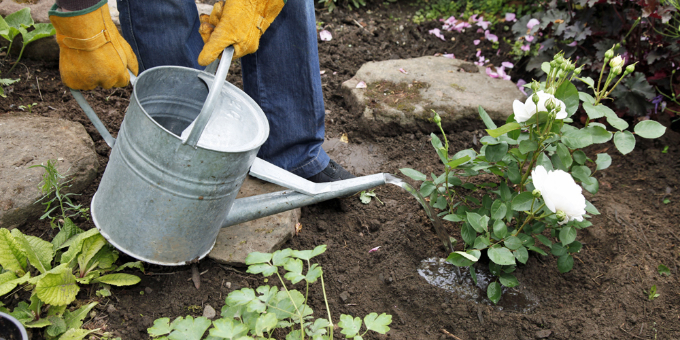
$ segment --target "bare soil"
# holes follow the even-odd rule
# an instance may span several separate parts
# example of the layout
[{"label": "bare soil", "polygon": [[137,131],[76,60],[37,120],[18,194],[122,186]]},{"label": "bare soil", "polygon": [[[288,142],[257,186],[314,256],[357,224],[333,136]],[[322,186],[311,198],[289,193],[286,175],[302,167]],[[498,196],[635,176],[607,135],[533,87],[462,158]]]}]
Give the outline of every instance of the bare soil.
[{"label": "bare soil", "polygon": [[[678,284],[680,196],[680,134],[670,130],[662,138],[652,141],[638,139],[638,146],[633,153],[623,157],[609,144],[586,150],[589,157],[606,150],[613,155],[613,166],[597,174],[601,192],[588,198],[603,214],[592,218],[593,226],[578,233],[583,246],[570,273],[559,274],[554,257],[532,254],[527,264],[519,267],[516,274],[521,284],[517,289],[535,297],[538,304],[526,313],[467,300],[428,283],[416,272],[423,260],[448,256],[425,213],[413,197],[395,186],[381,186],[374,191],[385,205],[374,200],[366,206],[355,196],[302,208],[302,230],[283,247],[306,250],[325,243],[329,250],[317,258],[324,271],[330,307],[336,323],[341,313],[362,317],[370,312],[387,313],[393,316],[392,330],[385,336],[369,335],[367,339],[512,339],[680,339],[680,288]],[[338,88],[366,62],[447,53],[472,61],[478,47],[491,56],[491,43],[471,44],[480,34],[447,34],[447,43],[426,32],[441,23],[431,22],[416,26],[407,19],[416,9],[403,2],[348,11],[339,9],[330,14],[320,9],[317,20],[333,33],[333,40],[319,44],[326,109],[327,138],[339,138],[346,133],[350,144],[363,146],[385,159],[377,170],[398,175],[398,168],[415,168],[424,173],[439,172],[441,168],[428,137],[434,126],[411,132],[398,127],[367,122],[348,110]],[[159,317],[200,316],[206,304],[219,311],[227,294],[236,289],[264,285],[262,278],[245,273],[245,268],[231,268],[206,259],[199,263],[202,280],[200,290],[193,287],[190,267],[164,267],[148,265],[137,286],[113,289],[112,298],[98,298],[93,289],[82,289],[78,296],[80,303],[99,301],[95,317],[85,323],[84,328],[102,328],[124,339],[149,339],[146,330]],[[0,100],[0,114],[33,115],[62,118],[83,123],[95,143],[100,162],[99,179],[105,168],[110,150],[60,82],[57,63],[25,60],[14,73],[23,79],[8,90],[8,98]],[[130,95],[130,88],[88,91],[88,100],[114,135],[121,123]],[[475,147],[483,132],[481,122],[472,121],[447,131],[453,150]],[[25,232],[48,238],[56,233],[45,222],[37,221],[22,227]],[[311,289],[311,306],[319,313],[325,309],[320,284]],[[28,298],[27,291],[3,297],[1,302],[11,307]],[[506,43],[502,43],[500,52],[493,51],[492,63],[510,60]],[[98,185],[98,178],[79,200],[88,205]],[[445,222],[448,233],[461,240],[457,224]],[[661,296],[649,302],[645,293],[655,284]],[[235,65],[228,80],[240,86],[239,67]],[[671,277],[662,276],[656,271],[659,263],[670,267]],[[17,107],[38,102],[30,114]],[[84,219],[77,223],[86,230],[95,226]],[[43,339],[41,332],[33,331],[33,339]],[[2,65],[3,77],[9,67]],[[496,31],[504,32],[500,23]],[[512,73],[514,79],[524,75]]]}]

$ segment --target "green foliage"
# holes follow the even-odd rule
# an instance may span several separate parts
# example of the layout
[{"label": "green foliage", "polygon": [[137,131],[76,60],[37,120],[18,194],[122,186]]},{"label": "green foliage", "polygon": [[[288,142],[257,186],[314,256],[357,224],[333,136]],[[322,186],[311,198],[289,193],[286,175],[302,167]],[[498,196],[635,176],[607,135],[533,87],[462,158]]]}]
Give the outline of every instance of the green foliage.
[{"label": "green foliage", "polygon": [[[328,340],[333,339],[333,324],[325,293],[322,268],[317,263],[312,264],[310,260],[326,251],[326,246],[322,245],[310,250],[299,251],[288,249],[279,250],[273,253],[252,252],[246,258],[247,272],[253,274],[261,274],[266,277],[276,275],[281,283],[281,288],[274,286],[260,286],[255,289],[243,288],[229,293],[221,312],[222,318],[212,321],[205,318],[179,317],[171,322],[169,318],[156,319],[153,326],[147,329],[150,336],[157,340],[178,339],[231,339],[238,340],[271,339],[275,329],[289,329],[285,340],[301,339]],[[369,330],[382,334],[388,333],[391,315],[371,313],[364,317],[363,324],[366,330],[362,331],[362,319],[348,315],[341,315],[338,325],[347,338],[361,339]],[[321,280],[328,317],[314,319],[312,310],[308,303],[309,284]],[[289,289],[286,280],[293,284],[305,281],[305,294],[293,289]],[[283,278],[279,271],[284,271]]]},{"label": "green foliage", "polygon": [[362,191],[360,194],[360,201],[364,204],[368,204],[371,202],[372,198],[374,198],[379,202],[384,205],[384,204],[377,196],[374,191],[375,190],[370,190],[368,191]]},{"label": "green foliage", "polygon": [[35,24],[31,16],[29,7],[26,7],[16,12],[8,15],[4,18],[0,17],[0,36],[8,40],[9,42],[9,46],[7,50],[7,56],[9,56],[14,38],[20,33],[22,37],[22,47],[16,61],[7,73],[10,73],[19,62],[26,46],[32,42],[45,37],[51,36],[57,34],[52,24],[46,23],[41,23]]},{"label": "green foliage", "polygon": [[3,86],[7,86],[17,82],[21,80],[20,79],[16,79],[0,78],[0,97],[6,98],[6,95],[5,95]]},{"label": "green foliage", "polygon": [[[490,261],[489,270],[497,278],[487,287],[487,297],[496,304],[502,295],[501,286],[513,287],[519,284],[513,272],[519,264],[526,264],[530,251],[545,256],[549,253],[557,258],[557,269],[561,274],[570,271],[574,265],[574,254],[579,252],[582,246],[578,239],[578,231],[591,225],[587,218],[600,213],[582,194],[582,188],[596,195],[600,184],[594,174],[611,166],[612,157],[605,153],[597,154],[595,161],[579,149],[613,140],[619,152],[626,154],[634,148],[635,136],[620,125],[614,135],[602,124],[587,121],[584,127],[578,128],[568,124],[581,103],[589,105],[588,114],[606,118],[609,111],[599,103],[610,94],[617,77],[611,76],[602,84],[589,80],[584,81],[594,90],[592,95],[578,91],[572,83],[575,68],[571,61],[559,54],[541,67],[547,74],[545,82],[530,84],[536,94],[528,99],[527,104],[516,101],[511,115],[503,125],[497,126],[480,106],[479,113],[489,135],[480,140],[483,146],[478,152],[473,149],[460,151],[449,157],[449,145],[436,111],[434,120],[441,132],[443,139],[431,133],[432,146],[444,165],[443,175],[432,174],[431,179],[415,169],[400,169],[403,174],[421,183],[420,194],[427,196],[432,207],[442,210],[443,219],[459,224],[463,241],[463,251],[453,251],[446,260],[456,266],[470,267],[476,264],[485,250]],[[657,138],[665,132],[665,128],[655,121],[646,120],[634,126],[634,133],[643,138]],[[549,172],[559,177],[559,184],[548,179]],[[492,179],[487,182],[476,178],[479,174]],[[536,241],[540,242],[545,248],[538,246]]]},{"label": "green foliage", "polygon": [[[366,6],[366,1],[364,0],[346,0],[343,4],[349,9],[351,10],[353,8],[358,9],[358,8]],[[337,0],[319,0],[318,2],[324,6],[329,12],[332,12],[336,7]],[[391,2],[396,1],[394,0],[387,0]]]},{"label": "green foliage", "polygon": [[658,273],[661,275],[670,276],[671,274],[670,269],[666,266],[662,264],[659,264],[658,269]]},{"label": "green foliage", "polygon": [[413,5],[419,8],[413,18],[414,23],[419,24],[425,21],[437,20],[441,18],[445,19],[451,16],[465,20],[471,16],[476,14],[484,17],[484,19],[494,24],[508,12],[516,13],[518,17],[530,13],[540,10],[539,1],[522,1],[522,2],[503,0],[468,0],[464,1],[444,0],[436,0],[432,1],[424,0],[419,0]]},{"label": "green foliage", "polygon": [[[40,199],[46,207],[45,212],[40,219],[51,218],[51,224],[53,228],[64,223],[68,219],[74,219],[80,215],[89,220],[89,208],[74,204],[69,198],[76,195],[72,193],[64,193],[65,189],[71,186],[67,185],[70,181],[64,181],[65,176],[59,173],[56,166],[57,160],[48,160],[46,165],[41,164],[32,166],[29,168],[42,167],[44,171],[40,188],[43,195]],[[60,216],[51,216],[55,211],[60,212]]]},{"label": "green foliage", "polygon": [[[42,189],[46,196],[54,193],[55,197],[47,205],[47,211],[60,213],[59,231],[51,242],[29,235],[25,235],[18,229],[8,230],[0,227],[0,296],[10,293],[19,285],[26,285],[27,290],[32,290],[30,304],[23,301],[18,304],[10,314],[19,320],[27,328],[45,328],[46,339],[81,339],[98,330],[86,330],[80,329],[83,320],[98,302],[93,302],[74,311],[69,311],[66,307],[74,302],[82,284],[100,284],[102,289],[96,293],[103,296],[110,295],[109,285],[124,286],[137,284],[140,280],[138,276],[117,272],[126,268],[138,268],[143,271],[142,262],[131,262],[118,267],[114,265],[118,257],[118,252],[109,245],[96,228],[84,231],[77,227],[62,209],[55,212],[56,208],[65,207],[72,209],[79,207],[72,204],[66,195],[61,193],[62,185],[58,183],[65,177],[59,174],[53,162],[49,161],[47,166],[42,166],[44,170]],[[82,210],[75,209],[77,216]]]},{"label": "green foliage", "polygon": [[656,285],[652,285],[649,290],[650,291],[645,291],[645,295],[646,294],[649,301],[653,301],[656,298],[660,296],[661,295],[657,293],[657,289]]}]

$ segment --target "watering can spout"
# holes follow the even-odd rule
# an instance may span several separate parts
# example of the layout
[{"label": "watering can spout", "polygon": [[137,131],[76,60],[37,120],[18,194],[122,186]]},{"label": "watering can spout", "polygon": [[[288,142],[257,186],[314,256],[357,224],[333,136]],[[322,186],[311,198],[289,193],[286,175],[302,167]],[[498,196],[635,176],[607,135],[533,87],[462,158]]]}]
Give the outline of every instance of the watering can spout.
[{"label": "watering can spout", "polygon": [[[231,209],[223,223],[222,228],[257,219],[308,205],[314,204],[335,198],[351,195],[386,183],[386,177],[384,173],[376,174],[329,183],[317,184],[315,185],[326,187],[321,192],[311,195],[294,190],[287,190],[271,193],[237,199],[235,200]],[[260,177],[253,173],[251,168],[251,176]],[[304,179],[302,180],[314,184]]]}]

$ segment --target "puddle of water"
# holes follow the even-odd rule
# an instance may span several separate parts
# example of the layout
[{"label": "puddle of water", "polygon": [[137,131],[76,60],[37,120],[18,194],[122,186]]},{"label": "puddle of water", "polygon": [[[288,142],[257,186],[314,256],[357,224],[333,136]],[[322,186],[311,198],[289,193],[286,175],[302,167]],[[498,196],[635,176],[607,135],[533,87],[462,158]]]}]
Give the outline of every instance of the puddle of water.
[{"label": "puddle of water", "polygon": [[433,209],[417,190],[399,178],[388,174],[386,174],[386,183],[392,184],[400,187],[414,196],[419,203],[421,204],[434,226],[436,233],[445,246],[451,252],[455,251],[451,243],[450,238],[442,226],[442,222]]},{"label": "puddle of water", "polygon": [[[479,266],[475,266],[477,280],[477,284],[475,285],[468,271],[457,267],[443,259],[433,258],[422,260],[418,272],[427,282],[435,286],[446,290],[456,295],[462,299],[493,306],[494,305],[487,297],[486,291],[490,282],[493,282],[494,276],[486,269]],[[509,310],[524,313],[531,312],[538,304],[538,300],[524,289],[519,286],[512,288],[502,287],[502,293],[500,301],[495,306],[502,310]]]}]

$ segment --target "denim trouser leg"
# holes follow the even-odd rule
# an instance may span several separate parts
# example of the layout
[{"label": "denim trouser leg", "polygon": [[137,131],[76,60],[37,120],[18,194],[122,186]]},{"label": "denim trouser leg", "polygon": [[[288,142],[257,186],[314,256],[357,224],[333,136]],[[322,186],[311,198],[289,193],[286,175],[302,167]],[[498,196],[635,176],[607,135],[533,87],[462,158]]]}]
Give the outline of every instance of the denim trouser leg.
[{"label": "denim trouser leg", "polygon": [[[267,116],[270,126],[269,138],[261,148],[257,156],[303,177],[310,177],[320,172],[328,165],[329,157],[321,148],[324,138],[324,107],[320,76],[313,0],[290,0],[262,37],[258,51],[241,59],[244,90],[260,105]],[[203,45],[198,29],[200,25],[195,4],[193,0],[118,0],[122,33],[137,55],[142,70],[161,65],[176,65],[203,69],[196,62]]]}]

